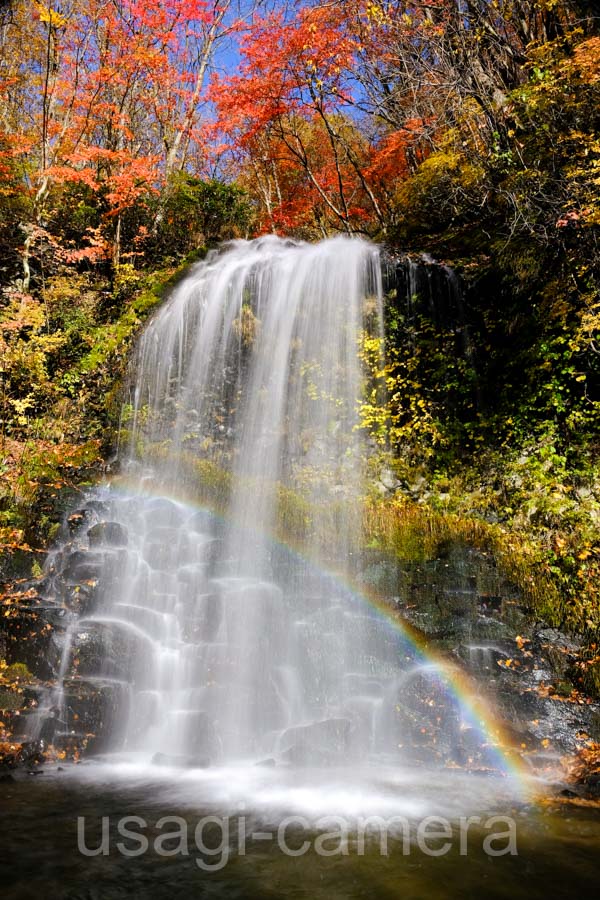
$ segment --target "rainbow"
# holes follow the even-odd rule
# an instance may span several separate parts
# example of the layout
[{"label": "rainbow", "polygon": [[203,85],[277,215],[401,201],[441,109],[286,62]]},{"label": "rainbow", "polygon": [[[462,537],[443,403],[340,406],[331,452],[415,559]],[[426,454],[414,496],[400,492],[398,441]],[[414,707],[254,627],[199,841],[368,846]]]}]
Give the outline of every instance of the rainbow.
[{"label": "rainbow", "polygon": [[[429,646],[424,635],[364,584],[360,584],[337,572],[322,567],[303,553],[302,547],[281,540],[281,536],[266,534],[271,544],[310,566],[319,575],[326,578],[361,605],[370,615],[375,616],[404,641],[415,662],[429,664],[450,696],[459,703],[462,717],[467,726],[474,728],[482,740],[482,744],[494,759],[500,773],[511,781],[518,797],[532,799],[537,792],[535,781],[531,770],[511,738],[502,719],[493,712],[491,701],[469,675],[445,654]],[[229,522],[221,509],[217,509],[206,503],[191,502],[189,498],[183,498],[175,492],[155,489],[145,485],[141,491],[139,481],[122,476],[118,476],[105,486],[111,496],[119,495],[129,498],[136,496],[151,499],[167,499],[193,513],[206,512],[219,522]]]}]

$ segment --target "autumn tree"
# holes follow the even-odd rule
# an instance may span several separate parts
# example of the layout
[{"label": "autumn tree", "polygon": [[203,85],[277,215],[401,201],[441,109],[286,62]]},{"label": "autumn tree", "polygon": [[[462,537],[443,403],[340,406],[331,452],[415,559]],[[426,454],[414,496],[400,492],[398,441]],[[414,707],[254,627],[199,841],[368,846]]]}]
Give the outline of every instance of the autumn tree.
[{"label": "autumn tree", "polygon": [[[43,252],[62,255],[65,260],[111,258],[114,265],[120,262],[125,231],[128,244],[159,225],[174,174],[191,166],[197,174],[206,166],[207,152],[204,130],[207,76],[218,48],[242,26],[247,5],[228,0],[143,0],[84,0],[59,4],[15,2],[2,19],[2,61],[0,65],[0,136],[4,159],[11,159],[10,181],[14,186],[16,174],[30,211],[23,221],[22,286],[27,291],[31,279],[30,258]],[[82,205],[97,212],[83,223],[87,234],[76,239],[69,211]]]},{"label": "autumn tree", "polygon": [[359,37],[348,27],[347,9],[340,5],[302,5],[256,20],[250,33],[242,43],[242,64],[238,74],[215,81],[213,91],[223,134],[255,177],[258,197],[271,228],[307,226],[307,211],[311,210],[316,234],[335,230],[385,234],[388,221],[378,178],[378,152],[386,162],[386,177],[396,178],[406,166],[406,147],[413,139],[403,127],[396,136],[392,155],[388,127],[375,129],[357,115],[354,72],[360,49]]}]

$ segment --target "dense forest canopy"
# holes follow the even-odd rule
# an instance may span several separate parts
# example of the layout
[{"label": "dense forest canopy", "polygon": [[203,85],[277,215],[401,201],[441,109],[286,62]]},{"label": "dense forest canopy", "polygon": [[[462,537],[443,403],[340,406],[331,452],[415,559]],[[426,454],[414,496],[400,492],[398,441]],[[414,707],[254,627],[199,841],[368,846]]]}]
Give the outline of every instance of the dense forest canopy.
[{"label": "dense forest canopy", "polygon": [[[246,191],[243,212],[232,199],[234,226],[243,233],[273,230],[315,238],[335,231],[362,232],[378,239],[405,239],[415,230],[441,229],[496,206],[509,238],[517,231],[561,247],[569,230],[586,231],[598,218],[594,179],[594,86],[598,78],[599,41],[588,4],[549,0],[443,0],[439,2],[289,2],[177,0],[69,1],[55,4],[10,2],[1,11],[1,111],[2,243],[8,275],[20,268],[25,291],[50,261],[99,263],[179,252],[177,220],[198,188],[194,180],[218,180]],[[198,213],[189,239],[218,237]]]}]

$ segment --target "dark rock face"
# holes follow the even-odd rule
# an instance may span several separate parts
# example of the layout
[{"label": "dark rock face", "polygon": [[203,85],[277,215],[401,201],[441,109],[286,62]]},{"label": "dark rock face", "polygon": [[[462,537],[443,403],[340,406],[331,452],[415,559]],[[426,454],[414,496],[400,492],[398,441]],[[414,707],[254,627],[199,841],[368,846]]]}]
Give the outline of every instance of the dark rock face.
[{"label": "dark rock face", "polygon": [[0,766],[0,781],[3,783],[9,783],[15,780],[11,775],[11,771],[19,768],[26,767],[32,774],[37,771],[42,772],[42,769],[34,768],[40,766],[44,761],[44,757],[37,743],[29,742],[24,742],[16,749],[3,757]]},{"label": "dark rock face", "polygon": [[103,569],[103,559],[100,553],[94,553],[89,551],[79,550],[75,550],[69,555],[63,568],[61,574],[64,581],[73,585],[89,581],[98,580],[102,573]]},{"label": "dark rock face", "polygon": [[[113,661],[120,651],[124,660],[130,658],[128,637],[112,636],[108,643],[113,652],[108,654],[101,625],[87,631],[79,623],[71,638],[68,632],[74,622],[92,614],[97,608],[104,588],[121,571],[123,559],[119,556],[127,539],[125,529],[111,521],[98,521],[108,513],[108,506],[101,501],[92,500],[66,517],[62,532],[64,544],[49,554],[43,577],[23,583],[10,599],[6,615],[0,617],[2,656],[10,664],[23,663],[35,678],[20,694],[20,709],[10,715],[10,731],[16,740],[30,742],[42,759],[44,746],[52,745],[69,750],[102,749],[108,734],[118,735],[119,724],[128,704],[128,687],[115,681],[81,677],[91,672],[89,662],[94,655],[115,675],[130,674]],[[48,703],[55,682],[67,647],[70,648],[64,688],[64,702],[61,710]]]},{"label": "dark rock face", "polygon": [[108,749],[108,738],[112,746],[117,745],[124,721],[129,709],[129,688],[127,684],[121,684],[99,678],[88,679],[77,677],[68,680],[65,684],[66,727],[63,742],[68,746],[84,748],[88,753],[101,753]]},{"label": "dark rock face", "polygon": [[114,522],[100,522],[90,528],[87,533],[89,541],[90,547],[106,546],[113,547],[125,547],[128,543],[128,537],[126,528],[121,524]]},{"label": "dark rock face", "polygon": [[[538,756],[538,762],[550,756],[576,752],[583,744],[582,734],[600,740],[600,705],[577,697],[569,698],[569,688],[575,684],[577,675],[573,667],[578,646],[577,640],[543,624],[532,622],[515,587],[504,578],[490,555],[456,543],[445,546],[439,558],[420,563],[399,563],[373,555],[363,569],[363,579],[389,595],[396,594],[395,607],[399,614],[421,633],[426,645],[440,649],[457,661],[488,696],[491,708],[497,710],[517,750]],[[411,712],[405,710],[400,730],[411,731]],[[444,746],[444,733],[451,727],[446,722],[436,738],[436,748]],[[554,688],[562,683],[566,686],[562,696]],[[404,708],[407,703],[399,697],[398,703]]]},{"label": "dark rock face", "polygon": [[79,509],[70,514],[66,520],[66,524],[69,534],[73,535],[83,528],[86,523],[94,519],[94,512],[90,509]]},{"label": "dark rock face", "polygon": [[71,660],[69,671],[76,672],[85,678],[101,675],[108,678],[126,680],[134,676],[132,669],[133,651],[140,638],[115,624],[87,620],[82,618],[77,624],[72,640]]},{"label": "dark rock face", "polygon": [[[52,679],[58,670],[60,659],[62,637],[66,623],[63,609],[55,606],[49,606],[40,598],[36,598],[25,605],[19,605],[10,611],[10,615],[3,618],[0,625],[4,633],[5,656],[7,664],[24,663],[30,672],[44,680]],[[60,613],[64,615],[52,617],[52,613]]]}]

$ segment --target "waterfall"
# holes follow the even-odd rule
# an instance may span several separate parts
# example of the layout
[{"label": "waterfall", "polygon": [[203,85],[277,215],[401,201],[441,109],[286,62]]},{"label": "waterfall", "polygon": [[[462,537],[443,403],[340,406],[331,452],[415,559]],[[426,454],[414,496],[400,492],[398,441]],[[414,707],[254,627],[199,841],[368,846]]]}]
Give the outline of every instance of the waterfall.
[{"label": "waterfall", "polygon": [[[110,496],[99,538],[101,590],[92,614],[78,623],[85,642],[95,630],[127,656],[125,665],[108,654],[94,677],[123,677],[131,686],[129,710],[112,736],[112,746],[203,760],[277,757],[314,762],[364,753],[371,745],[383,688],[376,680],[392,665],[381,625],[359,608],[322,568],[351,567],[360,539],[364,449],[358,419],[362,382],[358,350],[363,328],[380,328],[382,291],[378,249],[363,241],[339,238],[312,245],[266,237],[252,242],[236,241],[195,266],[145,328],[132,362],[131,399],[124,412],[121,447],[128,488],[122,497]],[[285,546],[286,540],[302,540],[302,557]],[[202,508],[209,494],[213,511]]]},{"label": "waterfall", "polygon": [[[468,735],[460,702],[439,680],[436,666],[424,661],[400,629],[394,629],[347,582],[359,573],[366,448],[358,412],[365,383],[358,350],[364,335],[381,338],[382,275],[378,248],[360,239],[336,238],[312,245],[270,237],[230,243],[193,267],[143,330],[134,353],[120,436],[121,476],[96,490],[83,510],[71,517],[72,535],[51,556],[47,567],[54,594],[67,609],[78,609],[65,632],[58,682],[37,719],[51,715],[53,729],[67,725],[67,744],[79,727],[96,733],[97,749],[144,754],[158,762],[175,761],[194,766],[246,763],[323,765],[406,760],[453,761]],[[96,724],[75,713],[84,686],[94,698],[101,690],[111,700]],[[475,734],[470,757],[487,752]]]}]

